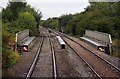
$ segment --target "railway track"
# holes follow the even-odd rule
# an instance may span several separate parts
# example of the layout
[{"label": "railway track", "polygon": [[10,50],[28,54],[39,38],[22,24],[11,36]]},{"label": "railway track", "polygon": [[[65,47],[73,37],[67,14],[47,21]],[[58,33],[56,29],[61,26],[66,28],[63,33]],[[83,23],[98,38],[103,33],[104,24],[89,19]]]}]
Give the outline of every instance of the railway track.
[{"label": "railway track", "polygon": [[53,65],[53,72],[54,76],[53,74],[54,79],[57,79],[57,75],[56,62],[55,53],[53,45],[53,43],[50,37],[52,35],[48,35],[51,48],[52,59],[53,63],[52,61]]},{"label": "railway track", "polygon": [[[57,64],[56,64],[55,51],[54,51],[54,45],[50,34],[47,34],[47,32],[46,33],[44,32],[45,36],[42,35],[41,37],[42,37],[42,41],[40,43],[38,50],[34,60],[27,74],[26,79],[32,78],[31,77],[49,77],[45,75],[47,72],[50,76],[49,76],[50,78],[53,78],[55,79],[58,78],[58,73],[57,73],[58,71],[57,71]],[[108,62],[107,60],[106,61],[104,61],[105,59],[104,60],[102,58],[100,58],[100,56],[99,57],[97,55],[94,54],[94,52],[93,52],[83,46],[76,41],[75,41],[67,36],[65,35],[60,33],[58,34],[58,33],[54,33],[63,37],[64,39],[63,39],[66,43],[71,48],[71,50],[73,50],[77,56],[80,57],[80,59],[82,59],[84,63],[85,62],[85,63],[93,73],[95,75],[95,77],[99,78],[100,79],[104,78],[104,76],[102,75],[98,71],[96,71],[96,69],[93,66],[91,66],[91,64],[82,56],[80,54],[78,54],[78,51],[75,50],[68,42],[68,41],[65,40],[65,38],[72,41],[71,42],[73,42],[81,47],[87,51],[88,51],[87,53],[89,52],[90,53],[95,56],[99,58],[98,60],[102,60],[102,63],[103,61],[106,63],[106,61]],[[45,56],[46,57],[46,56],[50,56],[48,58],[44,58],[43,55],[42,55],[43,53],[42,53],[43,52],[43,48],[45,45],[42,44],[46,43],[46,41],[44,41],[44,39],[47,39],[48,42],[47,44],[49,43],[49,49],[50,49],[50,51],[49,54],[46,53],[47,55]],[[43,67],[44,71],[42,72],[41,70],[39,73],[44,73],[44,76],[39,75],[39,76],[32,76],[36,74],[36,71],[35,70],[37,69],[37,66],[39,66],[39,69],[42,69],[42,67],[41,66],[45,66],[45,67]],[[112,64],[111,66],[110,62],[108,63],[107,63],[113,70],[116,70],[117,72],[119,72],[119,69],[117,70],[117,68],[114,68],[114,65]],[[46,70],[49,70],[49,71],[44,72],[45,70],[44,68],[48,68],[48,69],[46,69]],[[48,59],[48,60],[41,60],[41,58]],[[47,64],[49,64],[49,66],[45,65],[45,63],[47,62]],[[41,65],[40,67],[38,63],[40,63]],[[49,63],[47,61],[49,60],[49,62],[51,62],[51,63]],[[38,73],[38,70],[37,70],[37,73]],[[44,64],[42,64],[43,62]],[[41,51],[42,50],[42,52]],[[45,30],[44,31],[45,31]],[[47,49],[47,48],[46,48]],[[42,53],[42,54],[41,53]],[[44,54],[45,55],[45,54]],[[42,55],[42,56],[41,55]],[[41,56],[41,57],[40,56]],[[113,66],[112,65],[113,65]],[[49,72],[50,71],[50,72]],[[43,75],[43,74],[42,75]]]},{"label": "railway track", "polygon": [[[98,55],[86,48],[82,45],[76,41],[75,41],[67,36],[63,34],[59,33],[57,33],[53,32],[56,34],[64,37],[72,41],[77,44],[81,47],[88,51],[92,54],[100,59],[106,63],[112,68],[119,73],[120,71],[120,69],[112,64],[112,63],[109,62]],[[69,47],[83,60],[89,67],[94,73],[94,75],[95,73],[97,77],[101,79],[102,77],[98,72],[97,74],[96,70],[93,70],[95,69],[91,66],[90,66],[89,62],[88,64],[87,62],[83,57],[79,55],[73,47],[69,44],[67,44],[69,43],[64,40]],[[119,75],[119,74],[118,73],[118,75]]]},{"label": "railway track", "polygon": [[[72,63],[77,60],[74,60],[70,57],[70,55],[74,57],[76,57],[74,58],[78,60],[77,61],[78,61],[82,64],[83,64],[76,55],[74,56],[68,52],[69,49],[68,48],[64,49],[61,49],[59,45],[59,42],[55,36],[55,34],[54,36],[51,32],[51,36],[50,34],[51,38],[52,43],[53,41],[53,47],[55,51],[56,63],[57,64],[55,70],[57,70],[56,74],[57,78],[61,78],[66,77],[66,78],[70,77],[74,77],[78,78],[83,77],[95,77],[92,75],[94,74],[90,72],[91,70],[90,69],[86,69],[84,67],[83,65],[81,66],[80,66],[75,63],[74,64]],[[83,68],[85,69],[83,69],[80,68],[82,67]],[[70,61],[72,60],[73,62]],[[84,71],[83,70],[87,70],[85,71]],[[88,71],[89,72],[85,72],[87,71]],[[73,53],[72,51],[71,53]],[[77,69],[76,67],[77,65]],[[87,64],[84,64],[85,65]]]},{"label": "railway track", "polygon": [[[41,42],[40,42],[38,50],[33,62],[29,70],[28,71],[26,78],[27,79],[31,78],[32,77],[36,77],[38,76],[33,76],[36,75],[36,71],[38,71],[37,68],[38,64],[39,66],[39,61],[41,61],[40,65],[41,64],[42,64],[42,66],[43,66],[46,66],[48,65],[43,65],[42,63],[42,61],[43,59],[41,59],[39,58],[43,58],[43,54],[42,56],[43,52],[42,54],[43,50],[43,44],[46,42],[43,40],[48,39],[50,50],[49,55],[49,59],[47,58],[48,57],[44,58],[44,61],[46,60],[45,59],[47,59],[52,61],[50,61],[51,63],[48,62],[47,64],[50,64],[48,66],[52,68],[47,69],[45,69],[50,71],[45,71],[49,74],[47,76],[45,72],[45,74],[44,77],[49,77],[55,79],[57,78],[57,74],[56,70],[57,72],[56,68],[56,64],[54,50],[52,42],[49,35],[48,34],[44,32],[44,35],[47,35],[45,36],[44,37],[42,33],[41,39],[42,38]],[[43,77],[44,76],[40,76],[38,77]],[[38,72],[40,73],[43,71]],[[40,67],[41,69],[42,69],[42,67]],[[43,68],[43,69],[45,68],[43,67]]]},{"label": "railway track", "polygon": [[80,59],[78,55],[76,55],[72,49],[68,46],[65,47],[65,49],[61,49],[60,45],[59,47],[59,43],[57,39],[57,37],[56,39],[54,35],[52,42],[53,41],[54,41],[54,45],[56,57],[57,59],[56,60],[57,66],[57,70],[58,78],[62,78],[63,77],[68,78],[72,78],[70,77],[78,79],[84,77],[93,77],[91,78],[96,77],[95,75],[83,61],[83,60]]},{"label": "railway track", "polygon": [[[63,39],[68,46],[76,53],[79,58],[80,56],[80,60],[81,58],[85,63],[92,71],[94,74],[94,76],[95,74],[97,78],[102,79],[100,75],[86,62],[88,61],[83,60],[85,59],[81,57],[70,45]],[[53,33],[57,35],[59,34]]]},{"label": "railway track", "polygon": [[42,39],[39,45],[39,47],[37,51],[37,53],[33,61],[32,65],[31,65],[26,77],[26,79],[29,79],[31,76],[33,72],[35,67],[38,60],[39,55],[43,44],[44,38],[45,37],[41,36]]},{"label": "railway track", "polygon": [[96,54],[92,51],[85,47],[79,43],[70,38],[65,35],[64,36],[78,44],[82,47],[90,52],[99,58],[104,61],[111,66],[120,72],[120,68],[119,68],[108,61],[100,56]]}]

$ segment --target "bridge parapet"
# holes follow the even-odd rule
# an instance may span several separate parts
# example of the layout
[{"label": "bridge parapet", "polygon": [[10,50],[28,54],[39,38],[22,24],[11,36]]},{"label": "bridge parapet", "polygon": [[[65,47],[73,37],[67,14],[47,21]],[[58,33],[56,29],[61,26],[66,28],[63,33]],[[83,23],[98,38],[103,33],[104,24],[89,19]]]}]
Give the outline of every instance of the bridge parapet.
[{"label": "bridge parapet", "polygon": [[112,51],[112,42],[111,35],[107,33],[104,33],[96,31],[86,30],[85,33],[86,34],[82,37],[81,38],[95,45],[96,46],[98,46],[96,48],[98,49],[102,47],[105,51],[106,53],[110,54]]},{"label": "bridge parapet", "polygon": [[35,37],[30,37],[29,34],[29,29],[26,29],[26,30],[18,32],[17,34],[16,32],[16,38],[17,48],[20,52],[23,51],[29,51],[31,47],[32,47],[35,42],[34,38],[35,40]]},{"label": "bridge parapet", "polygon": [[111,35],[107,33],[97,32],[99,31],[94,31],[86,30],[85,35],[86,36],[94,39],[102,43],[107,45],[108,44],[112,44]]},{"label": "bridge parapet", "polygon": [[29,29],[26,29],[26,30],[18,32],[17,34],[16,32],[16,42],[19,43],[26,38],[29,37]]}]

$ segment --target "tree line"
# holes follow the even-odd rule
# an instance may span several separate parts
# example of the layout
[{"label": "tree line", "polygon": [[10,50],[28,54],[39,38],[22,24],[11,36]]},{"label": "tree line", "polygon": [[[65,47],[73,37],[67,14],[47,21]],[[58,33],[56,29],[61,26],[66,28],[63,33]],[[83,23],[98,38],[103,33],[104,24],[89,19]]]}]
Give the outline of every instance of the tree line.
[{"label": "tree line", "polygon": [[9,2],[7,5],[7,7],[2,9],[2,67],[5,68],[11,67],[13,65],[18,61],[19,57],[19,55],[17,51],[12,51],[9,46],[10,41],[11,42],[15,42],[15,36],[17,32],[22,31],[26,29],[30,29],[30,36],[38,36],[39,34],[38,25],[39,27],[40,20],[42,16],[41,17],[41,12],[36,10],[29,5],[28,6],[27,2]]},{"label": "tree line", "polygon": [[[99,3],[95,2],[90,2],[90,4],[85,10],[85,11],[79,13],[73,14],[61,15],[63,16],[58,17],[50,18],[46,20],[43,22],[42,23],[43,26],[55,29],[60,29],[62,28],[66,34],[68,34],[74,36],[83,36],[85,32],[86,29],[91,30],[93,30],[107,33],[111,34],[113,41],[117,47],[120,47],[120,30],[119,32],[120,28],[120,3],[118,2],[103,2]],[[120,58],[120,50],[118,51],[117,49],[116,53],[118,57],[118,54]]]}]

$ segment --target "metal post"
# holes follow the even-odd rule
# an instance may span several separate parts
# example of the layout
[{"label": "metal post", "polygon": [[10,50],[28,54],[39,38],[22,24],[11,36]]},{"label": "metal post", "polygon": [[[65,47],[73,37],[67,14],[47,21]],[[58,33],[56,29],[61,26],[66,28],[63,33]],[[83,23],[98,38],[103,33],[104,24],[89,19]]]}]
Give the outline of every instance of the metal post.
[{"label": "metal post", "polygon": [[18,48],[18,52],[21,56],[22,52],[22,46],[19,46]]},{"label": "metal post", "polygon": [[112,53],[112,43],[109,44],[110,56]]}]

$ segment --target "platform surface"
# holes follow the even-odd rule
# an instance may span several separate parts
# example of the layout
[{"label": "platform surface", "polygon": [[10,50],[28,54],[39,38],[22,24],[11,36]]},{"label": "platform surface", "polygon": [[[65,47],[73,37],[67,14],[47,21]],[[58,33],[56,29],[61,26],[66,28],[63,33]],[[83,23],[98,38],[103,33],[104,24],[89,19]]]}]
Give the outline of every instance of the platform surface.
[{"label": "platform surface", "polygon": [[90,38],[84,37],[80,37],[80,38],[85,40],[97,46],[105,46],[105,45],[94,41],[89,39]]},{"label": "platform surface", "polygon": [[26,39],[22,41],[19,45],[21,46],[26,45],[26,46],[30,44],[35,37],[27,37]]}]

